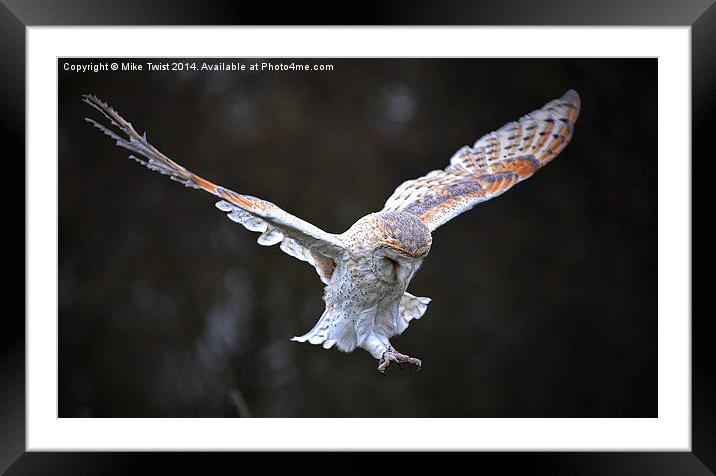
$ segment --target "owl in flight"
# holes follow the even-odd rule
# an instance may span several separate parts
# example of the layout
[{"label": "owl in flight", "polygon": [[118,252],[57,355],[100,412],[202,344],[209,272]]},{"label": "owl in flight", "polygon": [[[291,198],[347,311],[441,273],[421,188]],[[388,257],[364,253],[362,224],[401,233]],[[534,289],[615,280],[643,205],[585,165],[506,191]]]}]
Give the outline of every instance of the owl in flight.
[{"label": "owl in flight", "polygon": [[240,194],[206,180],[173,161],[153,146],[114,110],[95,96],[82,96],[85,102],[99,111],[116,130],[112,130],[91,119],[85,119],[132,153],[129,157],[147,167],[191,188],[201,189],[219,197],[215,207],[228,214],[228,218],[259,234],[258,243],[265,246],[279,245],[282,251],[313,266],[325,287],[325,310],[315,326],[305,334],[291,340],[322,345],[326,350],[334,346],[347,353],[360,346],[379,361],[377,370],[384,373],[394,370],[411,373],[420,370],[421,360],[397,352],[388,339],[405,331],[412,320],[424,316],[430,298],[416,297],[406,291],[411,280],[430,250],[433,231],[451,219],[481,203],[499,195],[530,176],[560,153],[571,139],[580,110],[580,97],[570,89],[561,97],[481,138],[472,146],[461,147],[452,157],[448,166],[401,184],[388,199],[382,210],[362,217],[343,234],[328,233],[269,202],[252,196]]}]

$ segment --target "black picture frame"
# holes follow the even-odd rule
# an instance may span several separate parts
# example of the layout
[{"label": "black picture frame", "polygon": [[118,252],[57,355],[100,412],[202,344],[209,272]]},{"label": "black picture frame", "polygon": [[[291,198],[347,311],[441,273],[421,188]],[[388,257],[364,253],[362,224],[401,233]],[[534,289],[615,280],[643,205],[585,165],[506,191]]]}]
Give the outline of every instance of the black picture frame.
[{"label": "black picture frame", "polygon": [[[19,160],[25,153],[25,28],[31,26],[121,25],[284,25],[300,21],[315,25],[424,25],[436,23],[458,25],[690,26],[692,53],[692,155],[696,157],[712,155],[706,128],[716,106],[716,53],[716,7],[713,0],[691,0],[678,2],[633,0],[621,1],[558,0],[497,2],[376,2],[358,5],[350,16],[321,17],[325,7],[297,3],[291,7],[249,5],[226,1],[203,2],[198,0],[175,2],[128,0],[122,2],[69,0],[0,0],[0,70],[0,103],[2,107],[0,134],[2,138],[5,173],[12,174],[11,166],[16,166],[19,179],[5,181],[23,187],[7,199],[24,195],[24,161]],[[708,317],[702,313],[692,313],[692,452],[617,452],[481,453],[472,455],[481,464],[499,465],[502,470],[529,468],[530,473],[564,474],[713,474],[716,470],[716,388],[710,364],[715,357],[711,334],[707,329]],[[6,311],[0,336],[0,399],[0,470],[13,474],[42,474],[46,473],[91,474],[136,472],[155,462],[167,469],[181,465],[186,470],[188,460],[210,456],[214,463],[228,463],[233,454],[214,455],[99,453],[26,452],[25,407],[25,336],[24,313]],[[7,287],[25,285],[25,271],[22,279],[14,275]],[[23,207],[23,257],[27,254]]]}]

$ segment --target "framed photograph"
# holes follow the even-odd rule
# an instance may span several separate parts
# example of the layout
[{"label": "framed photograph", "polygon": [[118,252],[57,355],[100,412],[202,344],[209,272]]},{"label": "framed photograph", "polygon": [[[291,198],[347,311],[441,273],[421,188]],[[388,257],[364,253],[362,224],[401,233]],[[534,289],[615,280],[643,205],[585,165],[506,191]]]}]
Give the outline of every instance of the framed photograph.
[{"label": "framed photograph", "polygon": [[52,467],[80,473],[86,468],[116,467],[128,452],[167,451],[471,451],[494,463],[542,468],[548,474],[610,473],[627,469],[630,474],[708,474],[715,466],[710,341],[691,305],[691,156],[705,146],[705,122],[713,110],[713,35],[716,10],[707,2],[637,8],[638,2],[602,9],[555,6],[531,17],[484,7],[469,12],[448,9],[439,15],[449,26],[425,26],[434,8],[420,5],[401,21],[396,8],[364,11],[366,26],[251,26],[232,20],[233,9],[183,6],[170,13],[151,2],[139,20],[130,13],[54,7],[38,4],[2,6],[6,143],[25,159],[25,311],[6,332],[3,467],[22,474]]}]

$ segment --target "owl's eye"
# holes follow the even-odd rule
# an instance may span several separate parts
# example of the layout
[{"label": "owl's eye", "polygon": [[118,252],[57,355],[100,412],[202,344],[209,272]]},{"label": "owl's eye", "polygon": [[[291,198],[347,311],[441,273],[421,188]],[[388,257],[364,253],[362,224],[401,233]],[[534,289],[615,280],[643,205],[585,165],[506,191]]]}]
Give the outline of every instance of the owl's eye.
[{"label": "owl's eye", "polygon": [[385,261],[387,262],[388,266],[392,267],[395,272],[396,272],[399,270],[400,264],[396,261],[390,258],[387,258],[386,256]]},{"label": "owl's eye", "polygon": [[400,269],[400,262],[384,256],[376,256],[374,259],[374,269],[377,275],[382,279],[386,281],[393,282],[397,280]]}]

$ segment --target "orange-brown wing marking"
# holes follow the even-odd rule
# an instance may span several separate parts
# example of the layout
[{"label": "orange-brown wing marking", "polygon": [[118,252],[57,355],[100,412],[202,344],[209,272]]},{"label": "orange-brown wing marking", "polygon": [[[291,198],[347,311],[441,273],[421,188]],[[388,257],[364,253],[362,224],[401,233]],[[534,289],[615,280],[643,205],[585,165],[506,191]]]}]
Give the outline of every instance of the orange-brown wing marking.
[{"label": "orange-brown wing marking", "polygon": [[507,124],[498,130],[482,137],[471,147],[467,146],[457,151],[451,159],[450,164],[443,170],[435,170],[420,178],[408,181],[399,186],[385,204],[384,211],[402,210],[416,214],[433,230],[459,214],[480,203],[503,193],[517,183],[529,177],[560,153],[571,139],[580,108],[580,99],[575,91],[570,90],[559,99],[549,102],[542,108],[524,116],[518,121]]}]

